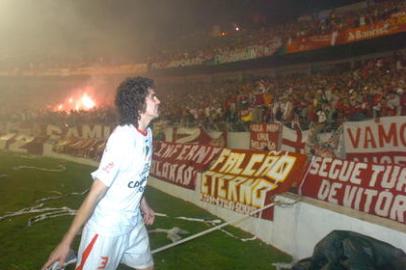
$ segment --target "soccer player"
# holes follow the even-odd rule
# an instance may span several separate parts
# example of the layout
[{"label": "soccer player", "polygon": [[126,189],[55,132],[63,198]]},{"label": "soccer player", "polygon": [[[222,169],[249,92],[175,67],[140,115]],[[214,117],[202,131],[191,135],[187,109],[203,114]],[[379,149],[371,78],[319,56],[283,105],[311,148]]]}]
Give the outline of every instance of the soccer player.
[{"label": "soccer player", "polygon": [[84,224],[78,255],[76,270],[103,269],[116,269],[121,262],[134,269],[154,269],[153,261],[150,250],[148,235],[145,226],[154,223],[155,213],[149,206],[143,194],[145,189],[151,165],[152,149],[152,132],[148,126],[153,119],[159,116],[159,106],[160,102],[155,93],[153,81],[147,78],[139,77],[125,79],[118,87],[115,102],[119,116],[119,124],[109,137],[98,169],[91,174],[94,181],[87,196],[78,210],[73,222],[61,241],[51,254],[42,269],[46,269],[56,262],[63,265],[75,237]]}]

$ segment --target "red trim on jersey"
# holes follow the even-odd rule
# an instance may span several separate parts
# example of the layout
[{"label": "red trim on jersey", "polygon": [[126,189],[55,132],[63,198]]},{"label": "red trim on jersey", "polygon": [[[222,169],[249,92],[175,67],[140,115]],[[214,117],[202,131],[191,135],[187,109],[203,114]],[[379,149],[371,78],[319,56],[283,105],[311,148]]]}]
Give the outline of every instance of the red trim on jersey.
[{"label": "red trim on jersey", "polygon": [[96,241],[98,237],[98,234],[95,234],[88,246],[87,246],[83,252],[80,264],[76,269],[77,270],[82,270],[87,259],[91,252]]},{"label": "red trim on jersey", "polygon": [[141,135],[146,136],[147,136],[148,132],[149,131],[145,130],[143,131],[137,128],[136,129]]}]

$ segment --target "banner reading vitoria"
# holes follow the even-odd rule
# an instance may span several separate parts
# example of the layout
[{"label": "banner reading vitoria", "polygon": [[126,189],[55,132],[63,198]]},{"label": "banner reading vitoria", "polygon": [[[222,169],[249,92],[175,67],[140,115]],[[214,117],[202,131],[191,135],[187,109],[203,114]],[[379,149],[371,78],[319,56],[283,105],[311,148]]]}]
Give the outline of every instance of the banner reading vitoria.
[{"label": "banner reading vitoria", "polygon": [[395,165],[389,165],[366,163],[328,158],[314,157],[310,165],[308,174],[301,185],[300,192],[302,195],[307,196],[331,203],[390,219],[401,223],[406,224],[406,167]]},{"label": "banner reading vitoria", "polygon": [[387,164],[396,164],[406,166],[406,116],[399,116],[395,117],[385,117],[381,118],[377,121],[372,120],[356,122],[344,122],[344,134],[345,150],[347,159],[358,161],[367,162]]},{"label": "banner reading vitoria", "polygon": [[[294,184],[302,179],[304,170],[306,165],[306,156],[297,153],[267,152],[263,152],[244,150],[228,149],[224,149],[218,158],[209,170],[203,173],[199,189],[202,201],[235,211],[240,213],[247,214],[253,211],[271,203],[273,195],[288,191]],[[273,209],[268,209],[257,216],[266,219],[272,219]]]},{"label": "banner reading vitoria", "polygon": [[196,181],[197,173],[207,168],[218,156],[223,148],[206,145],[190,144],[180,144],[161,142],[157,142],[154,146],[153,160],[150,174],[156,178],[168,182],[175,184],[182,187],[194,190]]}]

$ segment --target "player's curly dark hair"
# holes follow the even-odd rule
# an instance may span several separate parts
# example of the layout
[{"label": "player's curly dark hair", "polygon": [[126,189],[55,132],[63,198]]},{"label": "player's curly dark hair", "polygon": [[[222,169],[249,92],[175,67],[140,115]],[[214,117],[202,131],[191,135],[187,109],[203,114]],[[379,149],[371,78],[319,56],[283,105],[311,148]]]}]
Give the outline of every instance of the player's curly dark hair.
[{"label": "player's curly dark hair", "polygon": [[125,80],[118,86],[115,100],[115,104],[117,108],[119,119],[119,124],[121,125],[132,124],[138,127],[138,122],[141,113],[145,112],[146,106],[145,101],[148,94],[148,88],[154,88],[154,83],[151,79],[143,77],[132,77]]}]

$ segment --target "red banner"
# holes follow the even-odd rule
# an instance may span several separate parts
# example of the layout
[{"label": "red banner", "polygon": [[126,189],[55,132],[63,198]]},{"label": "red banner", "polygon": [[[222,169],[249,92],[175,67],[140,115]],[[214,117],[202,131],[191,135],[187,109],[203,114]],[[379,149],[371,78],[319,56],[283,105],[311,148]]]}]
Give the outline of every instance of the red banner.
[{"label": "red banner", "polygon": [[194,190],[195,189],[197,173],[200,171],[205,170],[218,156],[223,148],[205,145],[191,144],[178,144],[162,142],[157,142],[154,146],[153,163],[152,161],[151,175],[161,180],[175,184],[182,187]]},{"label": "red banner", "polygon": [[385,165],[359,162],[327,158],[314,157],[310,165],[308,174],[301,185],[300,192],[302,195],[307,196],[331,203],[390,219],[401,223],[406,224],[406,167],[395,165]]},{"label": "red banner", "polygon": [[209,134],[205,129],[201,128],[173,128],[173,138],[172,142],[176,143],[191,144],[210,145],[218,147],[225,147],[227,141],[226,139],[227,137],[225,132],[215,132],[215,134]]},{"label": "red banner", "polygon": [[[241,213],[246,214],[250,213],[267,205],[272,202],[273,195],[286,192],[302,178],[306,163],[306,156],[295,153],[267,152],[263,152],[244,150],[224,149],[215,163],[211,166],[209,170],[203,173],[200,186],[201,201],[212,204]],[[261,212],[256,217],[273,220],[273,208]]]},{"label": "red banner", "polygon": [[361,26],[362,27],[348,29],[340,33],[337,39],[337,44],[344,44],[363,40],[376,38],[388,35],[392,35],[398,33],[406,31],[406,13],[398,13],[393,15],[387,20],[375,23],[376,24]]},{"label": "red banner", "polygon": [[330,46],[332,41],[332,34],[328,34],[326,35],[314,36],[310,36],[298,38],[292,40],[288,43],[287,48],[287,53],[294,53],[306,51],[313,50]]},{"label": "red banner", "polygon": [[280,141],[281,127],[280,123],[275,123],[273,124],[254,124],[250,125],[250,148],[252,149],[270,151],[280,150]]},{"label": "red banner", "polygon": [[346,155],[347,159],[365,162],[388,164],[396,164],[406,166],[406,116],[399,116],[395,117],[387,117],[381,118],[379,122],[373,120],[354,122],[344,122],[344,139]]},{"label": "red banner", "polygon": [[102,139],[91,138],[85,139],[73,137],[68,138],[60,139],[53,144],[52,150],[58,153],[67,154],[72,156],[90,159],[100,161],[105,146],[106,140]]},{"label": "red banner", "polygon": [[331,46],[346,44],[363,40],[371,39],[399,33],[406,31],[406,12],[400,12],[398,13],[392,14],[390,18],[386,20],[354,28],[348,28],[338,32],[334,32],[324,35],[307,36],[293,39],[287,45],[287,53],[294,53],[312,50],[314,50]]}]

